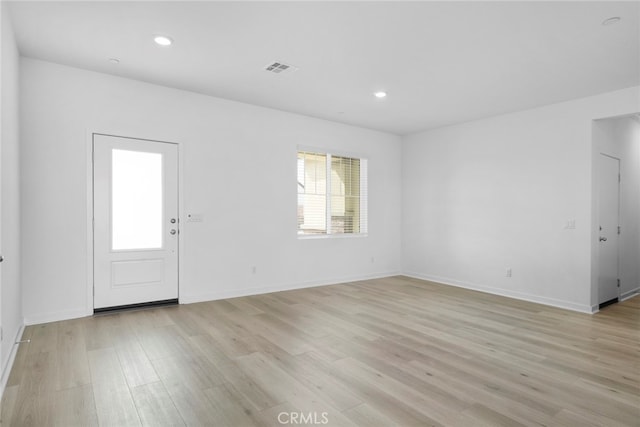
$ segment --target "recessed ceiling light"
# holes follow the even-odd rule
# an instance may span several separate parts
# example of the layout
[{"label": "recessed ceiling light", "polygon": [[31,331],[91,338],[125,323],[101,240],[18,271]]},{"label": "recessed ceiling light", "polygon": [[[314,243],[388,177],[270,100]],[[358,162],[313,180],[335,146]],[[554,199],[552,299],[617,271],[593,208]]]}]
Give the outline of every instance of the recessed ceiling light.
[{"label": "recessed ceiling light", "polygon": [[120,63],[120,60],[116,58],[109,58],[109,62],[116,65]]},{"label": "recessed ceiling light", "polygon": [[385,98],[387,95],[387,93],[383,91],[377,91],[379,92],[375,92],[374,95],[377,98]]},{"label": "recessed ceiling light", "polygon": [[173,42],[173,41],[170,37],[161,35],[156,35],[158,36],[154,36],[154,39],[155,43],[161,46],[170,46]]},{"label": "recessed ceiling light", "polygon": [[618,23],[621,19],[621,17],[617,17],[617,16],[615,17],[611,17],[607,19],[605,19],[602,23],[602,25],[609,26],[607,25],[612,25]]}]

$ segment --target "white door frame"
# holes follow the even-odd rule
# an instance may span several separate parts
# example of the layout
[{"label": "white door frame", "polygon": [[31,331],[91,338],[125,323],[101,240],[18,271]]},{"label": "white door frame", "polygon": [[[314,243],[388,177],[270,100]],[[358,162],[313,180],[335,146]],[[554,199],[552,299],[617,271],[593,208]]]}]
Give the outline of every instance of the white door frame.
[{"label": "white door frame", "polygon": [[599,203],[599,179],[601,175],[599,164],[600,156],[601,152],[599,144],[595,137],[596,133],[595,129],[597,121],[602,119],[593,119],[591,122],[591,225],[590,223],[591,231],[591,258],[591,285],[590,300],[591,312],[595,313],[599,311],[599,260],[600,244],[599,240],[600,232],[599,228],[600,224]]},{"label": "white door frame", "polygon": [[[599,206],[599,179],[601,175],[599,164],[599,158],[602,150],[595,136],[596,134],[595,127],[597,122],[601,120],[622,118],[636,116],[638,112],[631,113],[612,116],[598,117],[591,119],[591,213],[591,270],[591,291],[590,296],[591,312],[595,313],[599,311],[599,240],[600,233],[599,228],[600,223]],[[619,296],[621,295],[619,290]]]},{"label": "white door frame", "polygon": [[[598,187],[597,197],[598,211],[597,219],[598,239],[597,244],[598,248],[597,267],[598,275],[595,279],[597,282],[597,289],[595,302],[598,306],[603,302],[600,302],[600,258],[601,250],[600,237],[603,233],[599,230],[601,225],[600,216],[601,209],[600,202],[600,188],[599,190],[600,181],[604,176],[601,164],[602,156],[607,157],[618,162],[618,168],[617,203],[618,201],[617,212],[618,216],[617,221],[618,231],[620,226],[620,218],[621,198],[620,187],[621,159],[608,153],[598,150],[598,157],[596,161],[598,165],[596,173],[596,184]],[[617,257],[616,261],[617,265],[617,272],[618,284],[617,293],[618,301],[620,298],[620,292],[621,290],[619,286],[620,274],[620,235],[616,233]]]},{"label": "white door frame", "polygon": [[[94,314],[94,263],[93,204],[93,138],[94,134],[131,139],[135,139],[153,142],[170,143],[177,145],[178,149],[178,216],[182,225],[185,217],[183,208],[184,204],[183,195],[184,146],[181,142],[169,141],[161,137],[138,137],[139,131],[109,131],[87,130],[85,138],[86,160],[87,218],[86,226],[87,240],[86,252],[87,254],[87,273],[86,302],[86,310],[85,314],[89,316]],[[181,284],[183,284],[183,260],[185,235],[183,226],[181,228],[181,234],[178,240],[178,299],[180,302],[181,290]]]}]

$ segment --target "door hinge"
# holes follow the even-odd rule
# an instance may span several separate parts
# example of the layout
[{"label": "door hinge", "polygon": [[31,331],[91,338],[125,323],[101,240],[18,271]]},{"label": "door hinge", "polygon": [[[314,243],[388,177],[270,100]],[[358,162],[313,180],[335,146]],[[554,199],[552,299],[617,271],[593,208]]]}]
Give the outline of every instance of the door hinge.
[{"label": "door hinge", "polygon": [[618,226],[617,229],[617,234],[620,235],[621,233],[621,226]]},{"label": "door hinge", "polygon": [[621,174],[619,174],[618,176],[619,184],[621,181]]},{"label": "door hinge", "polygon": [[617,278],[617,287],[619,288],[621,283],[619,278],[618,280]]}]

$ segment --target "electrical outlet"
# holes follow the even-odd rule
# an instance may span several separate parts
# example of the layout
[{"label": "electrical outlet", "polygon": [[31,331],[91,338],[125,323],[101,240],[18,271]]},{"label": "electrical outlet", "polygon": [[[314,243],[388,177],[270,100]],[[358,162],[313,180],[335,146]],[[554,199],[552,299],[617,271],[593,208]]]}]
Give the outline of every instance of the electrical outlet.
[{"label": "electrical outlet", "polygon": [[511,268],[507,268],[505,272],[505,276],[508,277],[512,277],[512,270]]}]

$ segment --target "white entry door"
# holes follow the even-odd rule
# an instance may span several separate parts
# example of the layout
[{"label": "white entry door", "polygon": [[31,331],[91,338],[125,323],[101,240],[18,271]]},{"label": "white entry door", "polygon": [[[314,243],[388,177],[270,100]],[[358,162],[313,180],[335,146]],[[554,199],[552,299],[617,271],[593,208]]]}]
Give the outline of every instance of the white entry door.
[{"label": "white entry door", "polygon": [[178,299],[178,150],[176,144],[94,134],[93,138],[94,192],[94,309]]},{"label": "white entry door", "polygon": [[619,268],[619,233],[619,186],[620,160],[601,153],[599,161],[599,216],[600,220],[599,235],[599,304],[617,300],[619,296],[618,278]]}]

